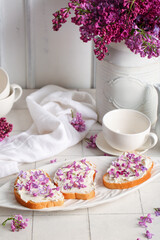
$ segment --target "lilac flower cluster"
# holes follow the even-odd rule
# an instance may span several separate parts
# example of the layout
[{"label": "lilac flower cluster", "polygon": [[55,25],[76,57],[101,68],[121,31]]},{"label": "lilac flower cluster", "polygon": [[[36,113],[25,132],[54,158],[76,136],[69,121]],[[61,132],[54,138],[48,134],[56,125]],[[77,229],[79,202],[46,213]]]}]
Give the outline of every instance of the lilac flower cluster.
[{"label": "lilac flower cluster", "polygon": [[97,147],[96,142],[97,134],[93,135],[88,138],[85,138],[85,142],[86,141],[88,145],[85,147],[90,148],[96,148]]},{"label": "lilac flower cluster", "polygon": [[28,225],[28,223],[29,219],[27,218],[25,219],[21,216],[23,215],[16,215],[12,217],[6,219],[2,224],[4,226],[6,225],[7,221],[12,220],[11,223],[11,229],[13,232],[18,231],[21,229],[25,229]]},{"label": "lilac flower cluster", "polygon": [[67,7],[61,9],[53,14],[54,17],[52,21],[53,25],[53,30],[58,31],[62,24],[66,22],[68,18],[72,11],[74,12],[74,16],[71,19],[72,23],[78,25],[81,36],[80,37],[83,42],[87,42],[93,39],[95,47],[94,52],[98,59],[101,60],[104,58],[107,52],[107,45],[113,42],[121,42],[123,39],[130,50],[134,52],[135,54],[140,53],[141,57],[149,56],[148,58],[154,57],[158,57],[160,54],[160,0],[113,0],[69,0]]},{"label": "lilac flower cluster", "polygon": [[60,181],[64,183],[64,185],[63,187],[65,190],[75,188],[82,189],[80,188],[84,188],[88,187],[84,184],[84,180],[88,177],[89,173],[90,169],[91,171],[91,166],[88,165],[90,164],[86,162],[86,159],[83,159],[78,162],[74,161],[74,162],[63,167],[61,168],[63,169],[58,169],[56,173],[56,178]]},{"label": "lilac flower cluster", "polygon": [[143,160],[141,156],[136,156],[135,154],[131,153],[126,153],[126,155],[122,155],[112,162],[112,167],[107,171],[110,177],[113,178],[119,178],[119,176],[126,177],[134,176],[139,177],[140,173],[140,172],[144,172],[147,171],[147,168],[143,166],[142,160]]},{"label": "lilac flower cluster", "polygon": [[82,117],[81,113],[77,112],[76,115],[76,117],[73,116],[73,111],[72,113],[72,118],[71,122],[70,122],[73,127],[79,132],[81,132],[85,131],[86,127],[85,122],[82,118]]},{"label": "lilac flower cluster", "polygon": [[[40,196],[44,196],[45,198],[49,197],[52,198],[54,194],[54,190],[59,191],[59,189],[58,187],[52,188],[49,183],[50,183],[50,179],[49,178],[42,170],[30,171],[25,171],[21,170],[19,174],[20,182],[18,180],[15,186],[18,190],[24,190],[28,192],[31,196],[35,197]],[[25,185],[21,179],[26,179],[26,182]]]},{"label": "lilac flower cluster", "polygon": [[5,137],[9,137],[9,134],[12,130],[13,129],[13,125],[7,122],[6,118],[2,117],[4,118],[0,118],[0,141],[2,141]]}]

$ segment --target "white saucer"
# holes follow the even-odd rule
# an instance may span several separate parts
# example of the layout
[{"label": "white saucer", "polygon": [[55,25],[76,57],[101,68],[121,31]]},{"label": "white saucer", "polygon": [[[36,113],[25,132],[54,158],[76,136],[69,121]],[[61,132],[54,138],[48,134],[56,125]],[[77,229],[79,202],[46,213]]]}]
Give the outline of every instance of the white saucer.
[{"label": "white saucer", "polygon": [[[101,131],[97,136],[96,140],[96,144],[98,148],[102,151],[111,155],[113,155],[118,156],[122,154],[124,152],[122,152],[111,147],[105,140],[103,136],[103,134]],[[146,145],[146,149],[142,151],[140,149],[138,150],[139,149],[135,150],[141,154],[145,152],[149,149],[150,144],[150,140],[148,140],[145,145]]]}]

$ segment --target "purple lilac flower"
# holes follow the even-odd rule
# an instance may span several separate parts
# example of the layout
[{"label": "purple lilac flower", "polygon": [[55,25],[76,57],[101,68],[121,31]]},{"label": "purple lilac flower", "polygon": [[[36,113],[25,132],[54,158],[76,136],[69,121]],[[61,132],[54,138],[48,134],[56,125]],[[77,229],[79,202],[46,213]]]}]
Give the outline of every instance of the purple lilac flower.
[{"label": "purple lilac flower", "polygon": [[153,218],[151,218],[151,214],[148,214],[146,217],[146,222],[151,223],[152,223]]},{"label": "purple lilac flower", "polygon": [[147,227],[146,222],[142,222],[144,221],[140,222],[139,220],[139,226],[144,227],[148,228]]},{"label": "purple lilac flower", "polygon": [[148,169],[142,165],[141,168],[142,172],[146,171]]},{"label": "purple lilac flower", "polygon": [[151,239],[154,234],[151,233],[147,230],[145,235],[147,239]]},{"label": "purple lilac flower", "polygon": [[6,118],[2,117],[4,118],[0,118],[0,141],[2,141],[5,137],[9,137],[9,134],[12,130],[13,129],[13,125],[7,122]]},{"label": "purple lilac flower", "polygon": [[18,231],[21,229],[25,229],[28,225],[28,223],[29,219],[27,218],[25,219],[21,216],[23,215],[16,215],[12,217],[6,219],[2,224],[4,226],[6,225],[7,221],[12,220],[11,223],[11,229],[13,232]]},{"label": "purple lilac flower", "polygon": [[148,32],[144,34],[144,30],[143,32],[142,29],[139,29],[139,31],[137,30],[135,30],[133,35],[129,38],[125,40],[126,45],[130,48],[130,50],[136,54],[139,53],[141,56],[142,57],[148,56],[148,58],[154,57],[158,57],[160,54],[160,39],[150,32]]},{"label": "purple lilac flower", "polygon": [[141,216],[140,218],[139,225],[142,227],[147,227],[146,223],[152,223],[152,221],[151,214],[148,214],[148,215],[144,217],[145,216]]},{"label": "purple lilac flower", "polygon": [[77,111],[76,116],[77,117],[73,117],[70,123],[71,123],[71,124],[78,132],[82,132],[85,131],[86,127],[85,122],[82,118],[82,117],[81,113],[78,113]]},{"label": "purple lilac flower", "polygon": [[49,161],[51,162],[49,163],[54,163],[58,160],[54,159]]},{"label": "purple lilac flower", "polygon": [[157,216],[160,216],[160,208],[154,208],[155,212],[156,217]]},{"label": "purple lilac flower", "polygon": [[72,23],[79,26],[80,38],[83,42],[87,42],[93,39],[94,45],[94,52],[98,59],[101,60],[104,58],[108,50],[106,46],[112,42],[121,42],[123,39],[128,48],[136,54],[139,53],[143,57],[147,56],[149,58],[154,57],[158,57],[160,54],[160,0],[144,0],[146,1],[138,0],[134,1],[122,0],[76,0],[68,0],[68,6],[59,10],[53,14],[54,17],[52,21],[53,25],[53,30],[57,31],[61,28],[62,24],[66,22],[72,11],[74,14],[71,18]]},{"label": "purple lilac flower", "polygon": [[88,145],[85,147],[90,148],[96,148],[97,147],[96,142],[97,134],[90,136],[90,138],[85,138],[85,142],[86,141]]}]

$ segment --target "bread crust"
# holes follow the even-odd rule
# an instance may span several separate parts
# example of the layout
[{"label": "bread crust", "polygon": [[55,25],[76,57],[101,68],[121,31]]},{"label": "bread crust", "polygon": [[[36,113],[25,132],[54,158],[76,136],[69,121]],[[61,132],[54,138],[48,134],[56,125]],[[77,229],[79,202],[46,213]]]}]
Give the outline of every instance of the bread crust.
[{"label": "bread crust", "polygon": [[[33,209],[39,209],[48,208],[52,207],[59,206],[63,205],[64,201],[63,199],[63,201],[57,200],[59,201],[54,201],[38,202],[38,203],[31,201],[25,202],[20,196],[17,190],[16,185],[19,178],[18,176],[14,184],[14,194],[17,201],[18,202],[22,205],[28,208]],[[46,172],[46,174],[49,178],[50,179],[49,175]]]},{"label": "bread crust", "polygon": [[78,199],[87,200],[95,197],[95,191],[90,191],[92,192],[84,194],[80,193],[66,193],[62,192],[63,195],[65,199]]},{"label": "bread crust", "polygon": [[[62,191],[61,191],[65,199],[78,199],[87,200],[95,197],[95,192],[94,190],[89,193],[83,193],[85,194],[81,193],[75,193],[69,192],[71,193],[66,193]],[[93,176],[93,181],[95,180],[96,172],[96,170]],[[57,183],[53,183],[57,186],[58,188],[58,184]]]},{"label": "bread crust", "polygon": [[134,181],[129,181],[121,183],[112,183],[108,181],[105,180],[105,179],[108,174],[109,173],[104,174],[103,179],[103,183],[106,188],[113,189],[126,189],[134,187],[144,182],[150,178],[151,176],[151,171],[154,165],[153,161],[151,167],[147,170],[145,175],[141,178],[133,180]]}]

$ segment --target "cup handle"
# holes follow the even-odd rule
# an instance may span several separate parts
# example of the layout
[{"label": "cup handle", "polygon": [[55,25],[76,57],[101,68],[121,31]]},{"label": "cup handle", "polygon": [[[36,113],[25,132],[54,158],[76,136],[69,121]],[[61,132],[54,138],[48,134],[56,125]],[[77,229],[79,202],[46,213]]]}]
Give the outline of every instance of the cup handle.
[{"label": "cup handle", "polygon": [[22,94],[22,90],[21,86],[20,86],[17,84],[11,84],[12,87],[14,92],[15,92],[15,96],[14,101],[15,102],[20,98]]},{"label": "cup handle", "polygon": [[[158,141],[158,138],[156,134],[152,132],[151,131],[148,135],[147,141],[137,150],[140,151],[144,151],[142,150],[150,149],[154,147]],[[150,139],[150,143],[148,144],[149,139]]]}]

